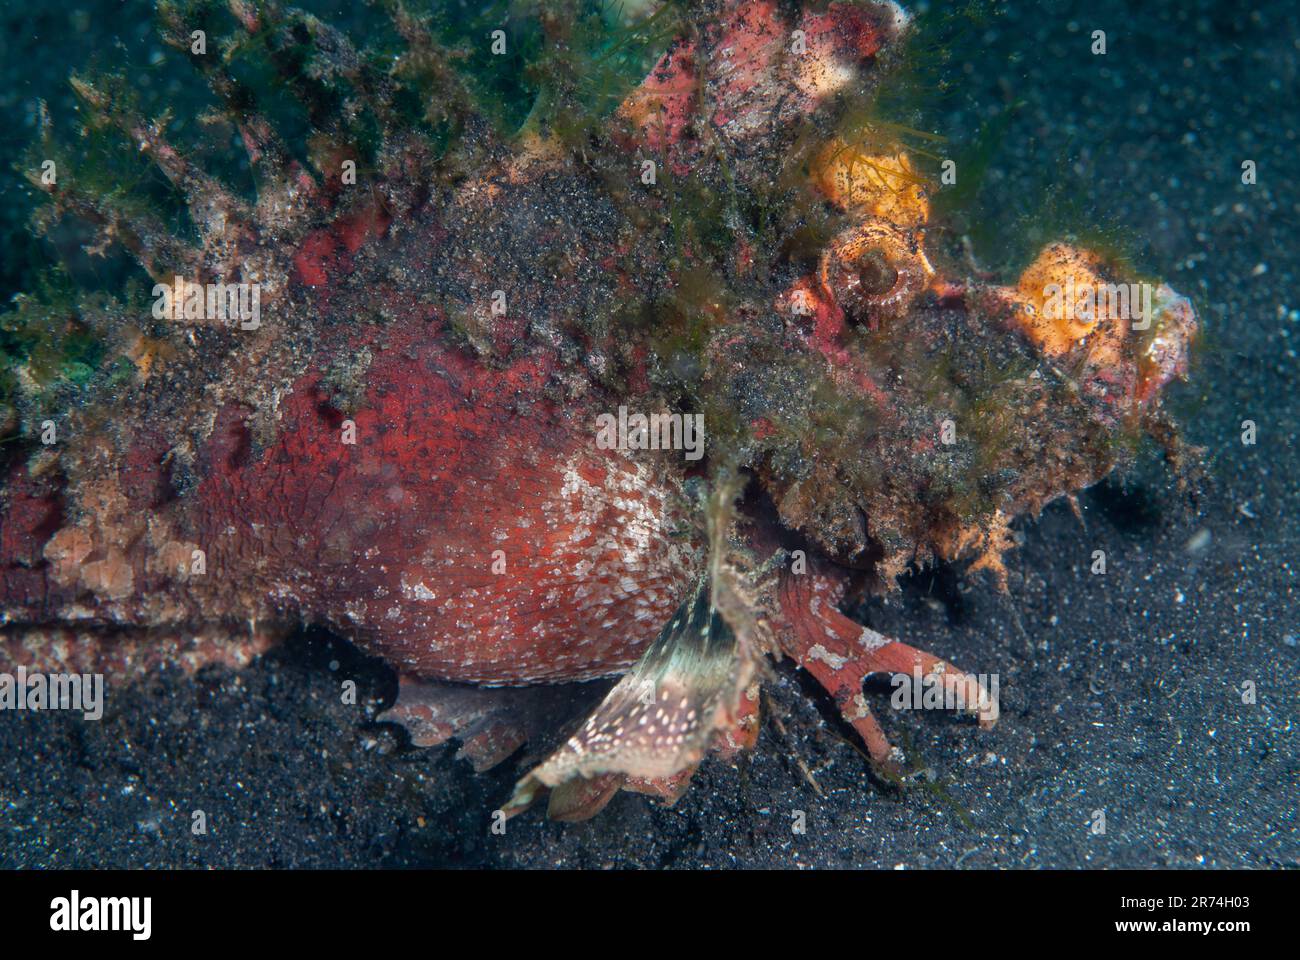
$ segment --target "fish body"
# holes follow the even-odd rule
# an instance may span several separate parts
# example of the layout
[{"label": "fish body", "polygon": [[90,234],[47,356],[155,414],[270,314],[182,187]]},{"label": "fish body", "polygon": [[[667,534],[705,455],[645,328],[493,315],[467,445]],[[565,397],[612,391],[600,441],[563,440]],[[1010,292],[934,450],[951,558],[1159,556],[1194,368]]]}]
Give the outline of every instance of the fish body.
[{"label": "fish body", "polygon": [[[391,713],[423,744],[459,737],[478,766],[500,761],[524,740],[517,717],[485,691],[619,676],[616,686],[567,742],[520,781],[512,812],[551,788],[553,815],[590,816],[621,786],[675,799],[706,752],[752,746],[765,657],[790,655],[830,692],[880,765],[897,758],[861,693],[863,677],[884,670],[940,676],[985,727],[997,720],[996,697],[946,662],[851,622],[838,606],[865,576],[882,588],[914,562],[970,558],[1004,582],[1010,520],[1097,481],[1119,461],[1119,438],[1159,425],[1161,388],[1182,374],[1198,321],[1189,303],[1162,284],[1141,317],[1105,304],[1080,317],[1049,310],[1050,288],[1100,289],[1129,280],[1094,254],[1056,243],[1009,286],[958,277],[930,260],[928,191],[907,154],[845,139],[843,101],[870,89],[874,67],[906,33],[908,19],[896,4],[840,4],[792,15],[774,4],[712,3],[610,116],[607,135],[572,134],[556,116],[503,143],[462,115],[471,147],[450,160],[388,115],[388,80],[360,74],[342,39],[300,13],[245,19],[240,28],[278,51],[277,36],[305,25],[331,40],[325,62],[376,118],[385,137],[364,191],[291,161],[264,118],[231,108],[262,186],[252,209],[168,145],[160,132],[86,86],[90,105],[142,145],[188,201],[201,235],[188,247],[139,223],[113,228],[167,294],[200,306],[151,339],[120,315],[108,327],[136,368],[126,392],[66,410],[56,424],[63,439],[8,467],[0,532],[0,615],[7,658],[28,663],[108,658],[104,628],[152,640],[188,634],[194,662],[215,656],[214,626],[268,637],[305,622],[325,625],[387,659],[401,674],[403,691]],[[806,204],[783,224],[787,242],[817,216],[827,227],[817,248],[793,253],[738,217],[745,203],[780,191]],[[205,315],[202,291],[231,282],[258,283],[261,315],[240,325]],[[94,198],[58,187],[50,199],[63,214],[105,218]],[[236,84],[219,66],[202,65],[219,96]],[[429,44],[416,22],[397,20],[413,50]],[[719,215],[712,221],[681,211],[686,198]]]}]

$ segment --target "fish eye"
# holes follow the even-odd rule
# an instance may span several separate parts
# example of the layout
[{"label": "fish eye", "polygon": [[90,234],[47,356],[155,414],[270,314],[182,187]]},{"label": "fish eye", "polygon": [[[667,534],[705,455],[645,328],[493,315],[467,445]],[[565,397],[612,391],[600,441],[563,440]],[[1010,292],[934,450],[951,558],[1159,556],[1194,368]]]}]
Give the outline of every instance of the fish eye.
[{"label": "fish eye", "polygon": [[889,293],[897,283],[898,271],[891,265],[884,252],[878,249],[870,249],[857,262],[857,282],[859,291],[868,298],[876,298]]},{"label": "fish eye", "polygon": [[892,261],[887,250],[877,244],[848,251],[843,251],[835,257],[828,275],[829,284],[837,302],[844,311],[848,320],[856,324],[875,323],[877,310],[889,300],[900,285],[900,270]]}]

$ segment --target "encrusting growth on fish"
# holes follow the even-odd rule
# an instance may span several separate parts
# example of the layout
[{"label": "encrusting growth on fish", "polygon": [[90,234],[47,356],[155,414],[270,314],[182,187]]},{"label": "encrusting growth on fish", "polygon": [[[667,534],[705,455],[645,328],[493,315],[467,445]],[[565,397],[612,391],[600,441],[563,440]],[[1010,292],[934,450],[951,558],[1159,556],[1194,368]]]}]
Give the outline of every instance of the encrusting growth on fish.
[{"label": "encrusting growth on fish", "polygon": [[[998,718],[996,691],[946,661],[852,621],[842,610],[850,575],[880,590],[916,564],[968,560],[1007,590],[1012,521],[1102,479],[1146,431],[1180,449],[1160,402],[1164,386],[1184,375],[1198,320],[1188,300],[1159,284],[1140,318],[1111,305],[1081,318],[1048,312],[1051,291],[1131,282],[1123,267],[1065,243],[1052,244],[1011,284],[961,277],[930,245],[932,184],[906,143],[867,141],[855,126],[908,33],[909,17],[896,3],[653,2],[616,45],[581,60],[590,27],[548,10],[538,21],[546,58],[531,111],[512,130],[490,109],[436,24],[395,0],[382,3],[394,51],[376,58],[315,17],[277,3],[160,3],[161,31],[209,83],[213,125],[238,132],[256,190],[248,197],[206,167],[161,118],[145,119],[123,79],[75,77],[88,128],[156,166],[194,227],[184,232],[124,191],[104,191],[72,152],[38,215],[38,231],[70,219],[90,230],[92,250],[123,249],[181,310],[152,311],[141,298],[19,299],[14,323],[74,322],[102,339],[106,355],[74,396],[30,361],[21,367],[11,426],[25,443],[0,463],[0,659],[16,663],[107,661],[114,636],[129,650],[120,667],[224,657],[237,665],[302,623],[323,625],[382,657],[400,673],[399,696],[384,718],[405,724],[417,746],[457,739],[477,769],[512,757],[552,710],[551,684],[619,678],[566,740],[524,774],[505,810],[515,815],[549,791],[552,817],[586,818],[623,788],[674,802],[708,753],[750,749],[757,739],[759,692],[771,658],[790,656],[828,692],[882,768],[899,757],[863,693],[863,679],[880,671],[923,677],[988,729]],[[311,130],[296,140],[271,120],[250,62],[276,78]],[[702,425],[701,447],[642,442],[642,423]],[[213,303],[252,287],[258,315],[209,315]],[[188,41],[198,23],[211,33],[206,53]],[[48,129],[35,151],[59,149]]]}]

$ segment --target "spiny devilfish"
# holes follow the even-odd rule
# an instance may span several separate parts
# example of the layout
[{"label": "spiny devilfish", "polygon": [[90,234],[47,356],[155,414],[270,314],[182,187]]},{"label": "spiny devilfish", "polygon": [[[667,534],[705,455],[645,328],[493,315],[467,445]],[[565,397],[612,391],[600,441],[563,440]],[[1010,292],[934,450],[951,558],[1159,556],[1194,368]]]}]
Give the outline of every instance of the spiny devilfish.
[{"label": "spiny devilfish", "polygon": [[[239,32],[229,49],[265,55],[322,129],[307,163],[295,158],[222,58],[192,54],[246,145],[258,196],[240,197],[166,140],[165,131],[86,80],[75,81],[97,126],[114,126],[156,163],[188,204],[198,241],[168,234],[159,220],[79,188],[74,171],[48,190],[50,217],[76,216],[128,250],[159,284],[258,283],[262,299],[258,328],[111,310],[95,318],[111,347],[135,364],[130,382],[96,380],[91,398],[56,417],[58,439],[8,468],[0,542],[5,659],[82,670],[246,659],[300,622],[325,624],[396,665],[402,692],[391,712],[423,744],[459,737],[479,768],[504,760],[524,741],[530,694],[504,689],[622,676],[577,732],[521,780],[507,810],[519,811],[548,788],[553,816],[589,817],[622,787],[675,800],[706,753],[753,746],[765,658],[791,656],[831,694],[878,764],[897,758],[861,691],[868,673],[921,674],[991,727],[999,705],[979,681],[935,657],[853,622],[839,606],[864,585],[888,587],[912,563],[970,557],[1004,583],[1010,519],[1096,482],[1116,465],[1121,434],[1148,431],[1178,449],[1160,409],[1162,386],[1184,374],[1196,320],[1188,301],[1161,284],[1140,321],[1118,309],[1044,310],[1050,292],[1131,282],[1099,257],[1064,244],[1050,245],[1011,287],[950,277],[927,245],[928,193],[905,150],[854,136],[848,117],[910,25],[898,5],[837,3],[796,14],[772,2],[711,2],[698,9],[646,78],[596,125],[570,114],[563,58],[531,119],[516,136],[498,137],[422,21],[389,5],[407,50],[378,69],[332,29],[300,11],[231,3]],[[594,425],[622,410],[702,419],[707,444],[701,461],[643,443],[599,443]],[[442,145],[393,106],[416,79],[440,86],[426,119],[454,132]],[[164,38],[188,51],[190,27],[179,7],[162,7]],[[564,50],[564,25],[549,19],[548,39]],[[370,123],[372,148],[359,148],[358,117]]]}]

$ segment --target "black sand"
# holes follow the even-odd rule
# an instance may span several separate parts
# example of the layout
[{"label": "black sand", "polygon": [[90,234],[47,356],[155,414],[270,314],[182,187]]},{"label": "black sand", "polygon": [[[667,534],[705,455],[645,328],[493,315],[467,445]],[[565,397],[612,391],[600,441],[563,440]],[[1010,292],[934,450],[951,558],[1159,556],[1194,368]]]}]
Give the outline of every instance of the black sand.
[{"label": "black sand", "polygon": [[[1297,9],[1290,3],[1107,3],[1009,4],[959,62],[960,91],[941,126],[959,143],[1007,103],[1023,101],[993,156],[978,218],[987,233],[1027,249],[1040,241],[1035,199],[1056,181],[1089,218],[1126,229],[1142,267],[1194,299],[1207,328],[1194,379],[1177,402],[1190,441],[1208,448],[1207,480],[1184,496],[1153,456],[1084,497],[1085,527],[1060,503],[1019,526],[1025,545],[1013,556],[1009,598],[957,569],[915,575],[900,593],[863,611],[872,626],[980,672],[999,673],[1004,717],[988,734],[948,714],[895,714],[877,697],[887,730],[928,773],[901,794],[878,785],[812,688],[786,667],[769,691],[771,713],[754,756],[738,767],[710,760],[675,809],[623,794],[591,824],[547,823],[538,810],[511,822],[504,837],[490,833],[491,812],[508,797],[519,763],[477,776],[447,748],[410,751],[393,728],[368,722],[363,704],[393,695],[392,672],[325,635],[304,636],[240,674],[211,669],[191,678],[168,672],[113,695],[102,723],[54,715],[0,714],[0,867],[217,866],[798,867],[1272,867],[1300,865],[1296,819],[1298,662],[1297,555],[1300,286],[1297,282]],[[61,79],[88,49],[142,20],[109,3],[83,5],[88,20],[5,5],[2,115],[10,154],[30,137],[30,102],[41,95],[66,108]],[[358,680],[363,709],[339,702],[339,677]],[[1087,52],[1093,28],[1107,30],[1109,53],[1102,59]],[[208,835],[191,835],[193,810],[207,812]],[[1108,574],[1090,574],[1093,550],[1106,551]],[[1242,420],[1258,424],[1258,444],[1241,444]],[[1258,184],[1242,185],[1241,162],[1256,161]],[[12,229],[22,203],[5,201],[5,229]],[[1090,833],[1097,811],[1105,811],[1106,834]],[[806,812],[806,833],[792,832],[795,811]],[[1242,684],[1255,684],[1256,703],[1243,703]]]}]

